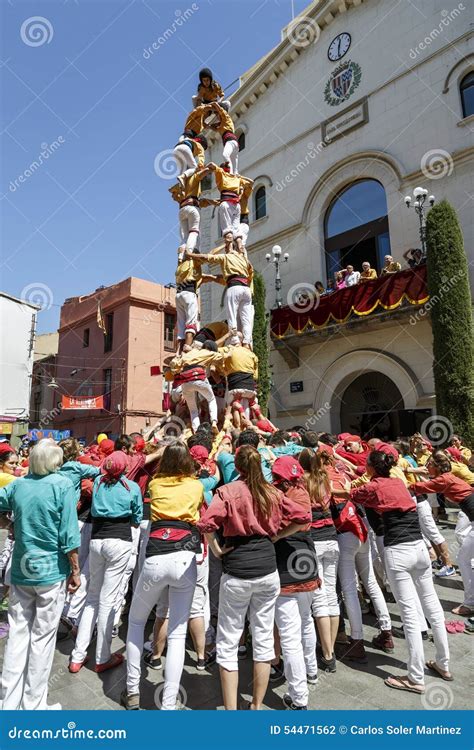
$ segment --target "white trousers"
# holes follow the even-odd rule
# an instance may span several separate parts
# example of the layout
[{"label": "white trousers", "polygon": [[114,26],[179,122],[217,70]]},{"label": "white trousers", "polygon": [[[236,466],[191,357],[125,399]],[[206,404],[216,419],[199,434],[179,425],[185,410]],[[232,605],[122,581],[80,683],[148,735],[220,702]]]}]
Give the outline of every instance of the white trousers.
[{"label": "white trousers", "polygon": [[362,615],[357,590],[357,576],[359,575],[374,606],[381,630],[391,630],[391,621],[386,603],[375,576],[370,553],[370,545],[368,539],[363,543],[352,532],[346,532],[338,535],[338,540],[340,552],[338,572],[340,580],[345,604],[350,623],[352,639],[359,640],[363,638],[363,630]]},{"label": "white trousers", "polygon": [[[197,572],[197,577],[189,617],[190,620],[202,617],[205,621],[205,628],[207,628],[209,623],[209,610],[207,605],[208,599],[209,559],[207,555],[204,559],[201,553],[198,557],[196,554]],[[168,589],[165,589],[156,608],[156,618],[165,619],[169,618],[169,602]]]},{"label": "white trousers", "polygon": [[197,402],[197,394],[201,395],[208,402],[210,418],[211,422],[217,422],[217,403],[211,387],[207,379],[203,381],[191,381],[182,384],[182,394],[188,406],[191,418],[192,427],[194,431],[198,428],[200,423],[199,414],[199,408]]},{"label": "white trousers", "polygon": [[71,661],[76,663],[84,661],[92,638],[95,625],[97,624],[96,663],[101,665],[111,658],[111,643],[117,597],[132,549],[132,542],[111,538],[109,539],[92,539],[90,545],[89,565],[90,569],[90,577],[88,591],[85,605],[80,622],[75,647],[71,656]]},{"label": "white trousers", "polygon": [[232,232],[234,238],[240,236],[240,203],[231,203],[227,201],[223,201],[219,204],[218,211],[219,224],[222,236],[229,232]]},{"label": "white trousers", "polygon": [[200,220],[200,211],[196,206],[188,205],[179,209],[180,234],[182,242],[186,244],[186,248],[189,252],[193,252],[196,247],[199,238]]},{"label": "white trousers", "polygon": [[198,302],[196,293],[189,291],[181,291],[176,294],[177,328],[177,336],[178,340],[184,340],[187,332],[195,334],[197,330],[198,320]]},{"label": "white trousers", "polygon": [[3,668],[0,686],[0,707],[4,710],[43,710],[47,708],[48,682],[53,662],[57,630],[65,598],[65,580],[49,586],[23,586],[11,585],[9,596],[8,622],[10,627],[3,660]]},{"label": "white trousers", "polygon": [[318,575],[321,581],[321,587],[312,592],[312,613],[313,617],[337,617],[340,613],[336,588],[337,571],[339,556],[339,546],[337,540],[315,541],[314,544],[318,568]]},{"label": "white trousers", "polygon": [[442,544],[445,540],[441,534],[434,520],[430,503],[426,500],[417,503],[417,512],[421,530],[423,535],[433,544]]},{"label": "white trousers", "polygon": [[249,233],[249,225],[246,223],[240,223],[239,228],[239,235],[242,239],[242,243],[245,249],[246,246]]},{"label": "white trousers", "polygon": [[474,573],[473,569],[474,549],[474,522],[469,522],[467,515],[461,511],[459,515],[458,522],[456,529],[456,537],[462,541],[460,549],[457,556],[458,563],[464,586],[464,606],[474,609]]},{"label": "white trousers", "polygon": [[191,176],[197,168],[197,162],[190,148],[185,143],[179,143],[174,149],[174,155],[178,172],[178,174],[183,174],[187,177]]},{"label": "white trousers", "polygon": [[256,391],[252,391],[247,389],[237,389],[231,389],[227,391],[226,398],[225,400],[227,405],[232,404],[237,401],[242,405],[244,415],[248,418],[250,418],[250,403],[256,399]]},{"label": "white trousers", "polygon": [[275,572],[249,581],[225,574],[221,577],[219,600],[219,613],[216,643],[217,663],[228,671],[238,671],[238,649],[240,638],[244,629],[246,613],[249,609],[249,620],[252,637],[253,658],[254,662],[270,662],[274,657],[274,643],[273,630],[276,601],[280,591],[279,573]]},{"label": "white trousers", "polygon": [[144,565],[135,590],[129,614],[129,623],[127,637],[127,694],[138,694],[141,670],[140,662],[144,644],[144,629],[150,612],[158,602],[165,588],[169,586],[169,607],[168,644],[165,671],[165,682],[161,702],[161,710],[175,710],[184,662],[186,632],[197,575],[195,554],[190,551],[180,551],[147,558]]},{"label": "white trousers", "polygon": [[226,142],[223,148],[223,161],[231,163],[230,169],[231,173],[236,174],[238,171],[238,160],[239,148],[238,141],[232,139]]},{"label": "white trousers", "polygon": [[316,634],[313,620],[311,614],[312,592],[299,592],[286,596],[280,595],[277,599],[275,609],[275,621],[279,631],[281,647],[284,661],[285,677],[288,684],[288,692],[294,704],[298,706],[306,706],[308,702],[308,694],[307,675],[317,675],[316,646]]},{"label": "white trousers", "polygon": [[415,600],[418,595],[425,616],[429,620],[436,650],[436,662],[441,669],[449,670],[449,650],[443,610],[433,584],[432,571],[429,554],[422,540],[414,542],[404,543],[385,548],[385,564],[392,591],[400,609],[408,651],[408,677],[415,683],[424,684],[424,652],[419,620]]},{"label": "white trousers", "polygon": [[252,340],[254,311],[251,292],[249,287],[243,286],[231,286],[226,289],[225,296],[226,317],[229,329],[235,328],[243,333],[243,343],[251,344]]},{"label": "white trousers", "polygon": [[114,617],[113,626],[119,626],[121,617],[121,614],[126,602],[126,597],[130,581],[136,567],[138,558],[138,548],[140,540],[140,527],[132,527],[131,531],[132,535],[132,545],[126,568],[122,576],[114,606]]},{"label": "white trousers", "polygon": [[85,605],[90,577],[89,562],[90,543],[92,530],[92,523],[79,522],[82,523],[81,530],[81,542],[79,550],[79,558],[80,576],[81,584],[79,589],[72,594],[68,594],[63,614],[77,623],[82,614]]}]

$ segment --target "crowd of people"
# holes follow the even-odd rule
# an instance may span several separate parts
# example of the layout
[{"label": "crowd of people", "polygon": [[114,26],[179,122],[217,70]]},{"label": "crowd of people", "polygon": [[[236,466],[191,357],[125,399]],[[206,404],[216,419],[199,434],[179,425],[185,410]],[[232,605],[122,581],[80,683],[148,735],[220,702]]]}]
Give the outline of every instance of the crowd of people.
[{"label": "crowd of people", "polygon": [[[457,510],[458,567],[464,584],[464,603],[453,612],[468,619],[474,614],[474,586],[471,563],[474,556],[474,474],[470,450],[456,437],[445,451],[433,449],[420,434],[392,443],[345,433],[335,436],[301,428],[282,432],[265,416],[258,402],[258,359],[253,350],[252,268],[247,256],[248,204],[253,182],[237,173],[238,144],[227,101],[209,69],[203,69],[191,112],[174,152],[180,172],[171,196],[178,201],[182,237],[176,274],[177,351],[163,363],[170,412],[145,435],[100,435],[86,447],[72,437],[58,442],[46,438],[18,454],[8,442],[0,443],[0,525],[9,532],[0,559],[5,602],[8,598],[8,631],[0,688],[0,704],[5,710],[59,708],[47,705],[48,687],[60,622],[72,644],[68,672],[77,676],[90,658],[97,674],[126,665],[126,677],[120,703],[128,710],[139,710],[142,669],[161,670],[166,649],[161,709],[176,710],[188,632],[193,642],[198,672],[218,666],[225,709],[238,709],[239,660],[251,656],[254,667],[250,710],[261,710],[270,678],[288,682],[283,705],[290,710],[307,709],[309,685],[317,683],[319,670],[333,674],[338,660],[367,663],[362,616],[369,598],[380,628],[371,646],[391,654],[395,635],[407,639],[407,675],[385,679],[387,687],[423,694],[425,667],[443,680],[451,680],[446,623],[432,578],[457,575],[450,552],[434,518],[450,502]],[[213,174],[221,196],[217,203],[224,246],[206,256],[198,251],[201,178]],[[224,285],[225,320],[199,323],[197,295],[201,284],[212,280]],[[222,135],[223,163],[204,165],[206,127]],[[436,659],[424,663],[422,638],[430,626],[436,649]],[[397,602],[404,628],[393,628],[387,604],[391,596]],[[112,650],[112,641],[123,623],[127,653]],[[220,266],[219,275],[203,274],[203,262]],[[384,273],[395,273],[400,267],[387,255]],[[359,275],[349,265],[343,275],[346,284]],[[145,641],[150,616],[155,620],[150,640]],[[364,278],[376,273],[365,263]]]},{"label": "crowd of people", "polygon": [[[378,276],[376,269],[372,268],[368,261],[364,261],[361,266],[361,271],[357,270],[350,264],[334,273],[334,278],[329,280],[326,287],[322,281],[316,281],[314,286],[316,291],[319,296],[325,295],[343,289],[354,286],[389,275],[395,274],[402,270],[401,264],[397,261],[394,261],[392,255],[385,255],[384,260],[384,264]],[[417,248],[410,248],[403,255],[409,267],[413,268],[427,261],[426,260],[421,249]]]},{"label": "crowd of people", "polygon": [[[111,439],[102,433],[85,449],[72,437],[58,443],[44,438],[22,460],[8,443],[0,444],[0,519],[9,532],[1,562],[9,625],[0,689],[3,709],[46,709],[48,684],[60,621],[72,643],[68,671],[75,676],[91,658],[94,672],[101,673],[126,663],[126,679],[120,702],[127,710],[139,709],[142,669],[161,670],[165,656],[162,710],[176,710],[188,631],[193,643],[199,672],[218,665],[225,709],[238,709],[239,660],[253,658],[253,695],[247,709],[261,710],[270,679],[286,680],[285,708],[306,710],[310,685],[317,684],[318,672],[335,673],[338,660],[365,664],[371,658],[365,647],[362,614],[371,606],[380,628],[371,646],[391,654],[395,637],[406,638],[407,672],[402,676],[387,675],[386,686],[423,695],[425,672],[451,681],[447,624],[432,578],[458,574],[437,522],[448,506],[457,509],[457,564],[464,588],[464,603],[452,610],[472,632],[474,608],[474,477],[472,453],[456,435],[445,450],[434,449],[420,434],[391,443],[344,433],[336,436],[300,429],[288,432],[276,429],[269,420],[254,417],[244,428],[234,426],[231,403],[215,431],[209,422],[192,427],[189,414],[182,435],[171,435],[165,420],[148,442],[138,434]],[[437,656],[425,663],[422,643],[430,628]],[[121,622],[126,632],[126,655],[111,648]],[[403,626],[393,627],[386,602],[396,600]],[[145,642],[150,615],[155,621],[149,642]]]}]

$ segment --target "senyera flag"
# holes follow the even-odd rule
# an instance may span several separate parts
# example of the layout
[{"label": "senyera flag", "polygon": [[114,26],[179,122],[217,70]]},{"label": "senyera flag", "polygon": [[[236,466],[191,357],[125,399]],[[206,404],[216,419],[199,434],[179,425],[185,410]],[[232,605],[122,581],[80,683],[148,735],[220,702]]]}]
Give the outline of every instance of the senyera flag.
[{"label": "senyera flag", "polygon": [[62,395],[62,409],[104,409],[104,395],[94,397],[70,396]]}]

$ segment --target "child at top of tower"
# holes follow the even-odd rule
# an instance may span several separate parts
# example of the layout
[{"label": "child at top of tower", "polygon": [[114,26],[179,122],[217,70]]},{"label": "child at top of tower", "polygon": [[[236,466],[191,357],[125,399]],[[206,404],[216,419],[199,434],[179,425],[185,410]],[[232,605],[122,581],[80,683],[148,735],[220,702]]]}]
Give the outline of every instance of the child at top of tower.
[{"label": "child at top of tower", "polygon": [[192,97],[193,107],[203,104],[209,104],[213,102],[218,102],[227,112],[230,108],[230,102],[224,98],[224,91],[218,82],[214,80],[212,72],[209,68],[202,68],[199,73],[199,82],[197,90],[197,94]]}]

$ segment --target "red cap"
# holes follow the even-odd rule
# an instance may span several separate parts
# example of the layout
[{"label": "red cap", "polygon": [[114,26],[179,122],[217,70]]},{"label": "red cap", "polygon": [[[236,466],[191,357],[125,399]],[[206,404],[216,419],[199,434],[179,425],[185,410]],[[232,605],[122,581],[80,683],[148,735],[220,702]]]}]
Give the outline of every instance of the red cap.
[{"label": "red cap", "polygon": [[102,474],[117,478],[121,476],[126,470],[128,466],[128,462],[127,457],[124,451],[114,451],[103,460],[101,467]]},{"label": "red cap", "polygon": [[103,455],[103,456],[107,456],[111,454],[114,450],[114,441],[110,439],[106,438],[107,439],[103,439],[99,445],[99,450],[98,448],[99,453]]},{"label": "red cap", "polygon": [[391,455],[397,462],[399,458],[399,454],[395,447],[385,442],[380,442],[377,446],[375,450],[379,451],[387,455]]},{"label": "red cap", "polygon": [[302,477],[304,473],[303,469],[297,460],[292,456],[281,456],[274,461],[272,468],[272,473],[275,478],[291,481]]},{"label": "red cap", "polygon": [[463,458],[461,451],[458,448],[454,447],[450,447],[446,449],[446,453],[447,453],[454,458],[454,460],[458,462],[462,462]]},{"label": "red cap", "polygon": [[14,452],[14,450],[10,444],[9,442],[1,442],[0,445],[0,454],[5,454],[10,452]]},{"label": "red cap", "polygon": [[355,435],[353,435],[345,433],[344,442],[346,444],[352,442],[362,443],[361,438],[362,437]]},{"label": "red cap", "polygon": [[334,455],[334,451],[332,447],[332,446],[322,443],[320,443],[317,448],[317,452],[322,453],[324,453],[331,456]]},{"label": "red cap", "polygon": [[344,441],[348,438],[351,437],[351,434],[346,432],[344,433],[342,433],[337,436],[339,441]]},{"label": "red cap", "polygon": [[264,432],[273,433],[275,430],[274,426],[267,420],[263,418],[258,421],[257,420],[256,426],[257,428]]},{"label": "red cap", "polygon": [[202,464],[207,460],[209,456],[209,452],[207,448],[201,445],[195,445],[189,451],[192,457],[197,463]]},{"label": "red cap", "polygon": [[144,449],[145,445],[145,441],[143,437],[141,436],[138,436],[134,437],[135,450],[138,452],[142,452]]}]

